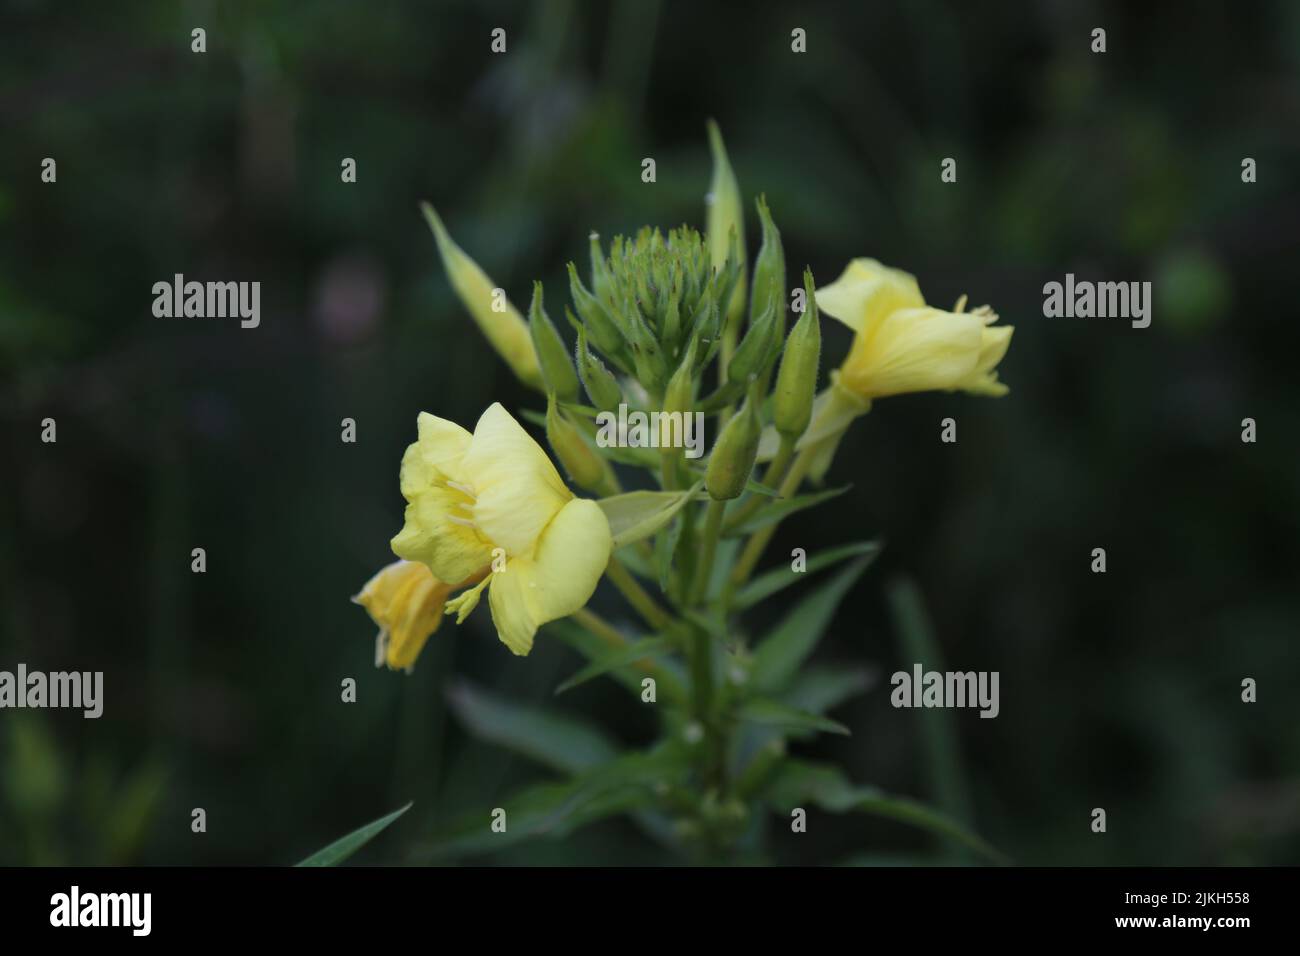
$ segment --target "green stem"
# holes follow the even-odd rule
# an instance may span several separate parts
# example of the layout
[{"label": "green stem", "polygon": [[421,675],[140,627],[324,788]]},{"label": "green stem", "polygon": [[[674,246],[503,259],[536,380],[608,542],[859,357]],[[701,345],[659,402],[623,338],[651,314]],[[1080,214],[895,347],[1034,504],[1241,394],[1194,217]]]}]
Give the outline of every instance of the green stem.
[{"label": "green stem", "polygon": [[[743,585],[752,573],[780,522],[774,522],[756,531],[748,540],[733,571],[729,584],[729,590]],[[780,487],[780,498],[786,498],[793,496],[810,468],[816,445],[806,448],[798,455]]]},{"label": "green stem", "polygon": [[671,618],[642,587],[628,569],[615,557],[611,557],[605,573],[611,581],[651,627],[657,631],[665,629],[671,622]]},{"label": "green stem", "polygon": [[689,606],[699,604],[706,598],[721,530],[727,502],[715,499],[710,501],[707,507],[700,562],[697,567],[694,585],[688,601]]},{"label": "green stem", "polygon": [[597,614],[584,607],[575,612],[571,615],[577,623],[611,647],[616,649],[621,648],[627,644],[627,638],[608,622]]}]

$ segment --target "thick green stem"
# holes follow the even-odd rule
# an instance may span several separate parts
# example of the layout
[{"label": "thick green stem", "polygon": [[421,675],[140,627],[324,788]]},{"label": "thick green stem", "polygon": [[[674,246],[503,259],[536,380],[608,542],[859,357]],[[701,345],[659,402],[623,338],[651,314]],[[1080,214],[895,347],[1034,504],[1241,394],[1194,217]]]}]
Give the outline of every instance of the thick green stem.
[{"label": "thick green stem", "polygon": [[671,618],[642,587],[628,569],[615,557],[611,557],[605,573],[608,577],[650,626],[657,631],[665,629],[671,622]]},{"label": "thick green stem", "polygon": [[699,604],[706,598],[710,579],[713,573],[713,566],[727,502],[723,500],[710,500],[706,513],[705,525],[703,533],[702,549],[693,588],[688,601],[689,606]]}]

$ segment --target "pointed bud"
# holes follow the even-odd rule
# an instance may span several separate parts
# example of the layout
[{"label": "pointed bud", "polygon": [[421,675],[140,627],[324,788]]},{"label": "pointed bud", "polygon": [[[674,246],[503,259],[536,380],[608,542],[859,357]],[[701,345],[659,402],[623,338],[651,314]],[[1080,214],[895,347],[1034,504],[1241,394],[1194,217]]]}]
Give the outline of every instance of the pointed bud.
[{"label": "pointed bud", "polygon": [[602,493],[609,488],[610,467],[585,440],[578,429],[559,408],[554,393],[549,393],[546,423],[547,439],[553,451],[572,481],[581,488],[597,493]]},{"label": "pointed bud", "polygon": [[762,313],[752,320],[734,354],[728,367],[727,376],[730,381],[746,382],[750,379],[760,377],[768,366],[774,350],[780,348],[777,333],[776,310],[770,300]]},{"label": "pointed bud", "polygon": [[753,276],[753,287],[750,299],[750,318],[751,322],[766,309],[770,301],[775,304],[779,327],[783,332],[786,290],[785,259],[779,231],[773,221],[765,197],[761,195],[756,202],[762,227],[762,245],[756,261]]},{"label": "pointed bud", "polygon": [[806,268],[804,273],[805,309],[787,339],[776,381],[773,398],[773,417],[776,430],[786,438],[795,439],[804,433],[810,421],[818,374],[820,351],[820,323],[811,271]]},{"label": "pointed bud", "polygon": [[541,282],[535,282],[532,299],[529,310],[529,329],[547,389],[566,401],[576,401],[578,396],[578,380],[566,346],[543,307],[543,288]]},{"label": "pointed bud", "polygon": [[453,288],[489,342],[521,381],[532,387],[542,388],[542,378],[538,360],[527,325],[517,310],[506,301],[504,311],[493,310],[495,285],[474,261],[452,240],[433,207],[427,203],[421,203],[421,209],[434,234],[445,271]]},{"label": "pointed bud", "polygon": [[720,309],[729,324],[738,320],[744,305],[744,279],[745,261],[743,203],[739,187],[728,157],[718,125],[711,120],[707,124],[713,163],[713,173],[706,212],[706,230],[712,266],[717,272],[724,269],[731,247],[733,229],[737,244],[734,252],[741,276],[726,300],[720,299]]},{"label": "pointed bud", "polygon": [[705,476],[705,487],[712,498],[719,500],[733,499],[741,495],[745,489],[754,467],[762,428],[757,407],[760,400],[756,387],[752,387],[740,409],[725,425],[710,454]]},{"label": "pointed bud", "polygon": [[623,333],[609,311],[583,284],[573,263],[569,262],[568,267],[571,295],[575,310],[587,329],[592,341],[610,360],[620,365],[626,354]]},{"label": "pointed bud", "polygon": [[575,357],[579,377],[592,405],[602,411],[614,411],[623,400],[622,390],[617,380],[601,361],[591,352],[587,345],[587,335],[585,327],[578,325],[578,340],[575,350]]},{"label": "pointed bud", "polygon": [[694,405],[696,390],[696,373],[695,369],[697,348],[696,340],[692,337],[676,370],[670,379],[664,393],[663,410],[668,413],[679,412],[686,414],[690,412]]},{"label": "pointed bud", "polygon": [[589,236],[589,247],[592,281],[592,291],[594,295],[603,305],[614,301],[613,281],[610,275],[607,262],[601,249],[599,234],[593,231]]}]

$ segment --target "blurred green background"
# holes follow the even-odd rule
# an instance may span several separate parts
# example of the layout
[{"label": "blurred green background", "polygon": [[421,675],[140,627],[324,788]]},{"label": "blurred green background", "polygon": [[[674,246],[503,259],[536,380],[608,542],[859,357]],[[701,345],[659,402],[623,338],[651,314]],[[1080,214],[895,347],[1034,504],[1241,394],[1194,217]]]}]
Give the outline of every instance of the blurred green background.
[{"label": "blurred green background", "polygon": [[[929,796],[918,713],[888,706],[888,673],[908,666],[886,598],[891,579],[916,580],[950,668],[1001,671],[1001,716],[954,715],[979,831],[1020,862],[1046,864],[1300,863],[1300,596],[1296,263],[1300,217],[1300,7],[1293,3],[1096,4],[911,2],[839,5],[655,3],[78,3],[8,0],[0,8],[0,668],[104,670],[106,713],[0,711],[0,863],[288,863],[410,799],[416,806],[356,859],[403,863],[452,814],[491,806],[546,771],[468,735],[446,704],[459,679],[584,720],[629,746],[652,739],[646,707],[609,680],[552,698],[580,658],[544,633],[526,660],[505,652],[483,612],[437,633],[410,677],[373,669],[373,625],[348,599],[383,562],[402,515],[396,468],[420,409],[470,424],[490,401],[537,408],[481,339],[444,278],[417,201],[435,202],[455,237],[521,305],[535,277],[562,303],[566,259],[585,261],[587,233],[703,222],[709,116],[720,121],[746,200],[767,193],[789,260],[827,283],[856,255],[912,270],[932,303],[989,302],[1018,332],[1001,371],[1013,394],[999,402],[935,393],[882,401],[849,435],[829,480],[855,489],[782,529],[770,556],[880,534],[889,546],[842,607],[818,660],[872,663],[880,679],[872,693],[835,713],[855,734],[800,746],[896,793]],[[788,863],[910,859],[930,845],[923,834],[889,822],[812,814],[807,835],[775,834],[774,859]],[[151,285],[174,275],[262,282],[262,324],[153,318]],[[1071,271],[1083,278],[1154,282],[1154,322],[1042,318],[1042,285]],[[653,863],[671,860],[626,822],[614,822],[478,859],[494,863]],[[839,362],[849,336],[827,324],[826,362]],[[602,589],[595,606],[617,620],[626,606]],[[958,419],[959,443],[939,443],[943,417]],[[1092,548],[1108,549],[1108,574],[1089,573]],[[207,549],[208,573],[190,573],[190,548]],[[1259,702],[1240,702],[1241,678],[1259,680]],[[940,161],[958,159],[958,184],[940,183]],[[507,54],[489,53],[490,30],[507,29]],[[341,158],[357,159],[358,183],[340,183]],[[340,703],[342,678],[358,680],[358,703]],[[192,807],[206,808],[208,833],[190,833]],[[357,444],[340,442],[341,418],[357,419]],[[207,54],[189,52],[193,27],[207,29]],[[45,156],[57,158],[57,185],[38,179]],[[1089,52],[1094,26],[1108,30],[1106,54]],[[57,419],[58,444],[40,443],[44,417]],[[1110,815],[1105,836],[1088,829],[1096,806]],[[641,158],[656,158],[658,182],[641,183]],[[1244,156],[1258,160],[1258,183],[1241,183]],[[1258,443],[1239,441],[1245,416],[1258,421]],[[807,54],[791,53],[792,28],[807,30]]]}]

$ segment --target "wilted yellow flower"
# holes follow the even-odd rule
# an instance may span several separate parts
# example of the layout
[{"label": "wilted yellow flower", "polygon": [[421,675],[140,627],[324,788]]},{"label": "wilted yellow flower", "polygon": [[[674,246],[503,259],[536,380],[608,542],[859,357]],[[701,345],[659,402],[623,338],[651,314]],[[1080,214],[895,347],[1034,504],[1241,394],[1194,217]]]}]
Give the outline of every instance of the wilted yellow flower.
[{"label": "wilted yellow flower", "polygon": [[433,207],[425,202],[421,208],[434,234],[442,261],[453,288],[495,350],[499,353],[519,379],[528,385],[541,388],[542,378],[536,353],[528,326],[518,311],[502,295],[494,297],[495,285],[478,265],[453,241]]},{"label": "wilted yellow flower", "polygon": [[1014,328],[1007,326],[992,327],[998,316],[986,307],[965,313],[963,299],[953,313],[926,306],[914,277],[870,259],[854,259],[836,282],[815,292],[819,309],[847,324],[855,333],[854,342],[840,372],[839,385],[865,399],[929,390],[961,390],[993,396],[1005,394],[1009,389],[997,380],[995,369],[1005,354]]},{"label": "wilted yellow flower", "polygon": [[442,619],[444,605],[454,586],[438,579],[423,563],[401,560],[386,566],[373,576],[353,599],[355,603],[362,605],[380,629],[376,642],[376,667],[385,664],[391,669],[410,669],[428,638],[438,627]]},{"label": "wilted yellow flower", "polygon": [[608,520],[593,500],[574,498],[543,450],[498,402],[482,414],[472,435],[455,423],[422,412],[418,419],[418,441],[407,448],[401,467],[401,491],[407,502],[404,528],[391,542],[395,555],[426,564],[440,580],[462,580],[487,566],[487,578],[445,606],[462,620],[475,608],[484,588],[490,585],[489,604],[499,637],[514,654],[527,655],[539,625],[575,612],[587,603],[608,563],[612,543]]}]

